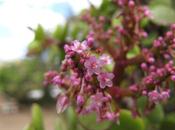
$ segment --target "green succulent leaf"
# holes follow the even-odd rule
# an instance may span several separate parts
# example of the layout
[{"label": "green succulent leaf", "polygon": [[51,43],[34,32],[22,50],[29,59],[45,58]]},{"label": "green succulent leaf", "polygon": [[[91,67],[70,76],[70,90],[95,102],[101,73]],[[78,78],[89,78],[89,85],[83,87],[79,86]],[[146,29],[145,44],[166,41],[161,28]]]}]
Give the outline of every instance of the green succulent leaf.
[{"label": "green succulent leaf", "polygon": [[28,47],[28,53],[33,54],[37,54],[41,52],[42,50],[42,48],[41,41],[39,41],[35,40],[31,42]]},{"label": "green succulent leaf", "polygon": [[140,54],[140,49],[136,44],[127,54],[127,58],[132,58],[139,54]]},{"label": "green succulent leaf", "polygon": [[155,7],[161,5],[167,6],[170,7],[172,6],[172,1],[174,0],[151,0],[149,4],[150,7]]},{"label": "green succulent leaf", "polygon": [[144,113],[145,108],[147,103],[147,97],[143,96],[137,99],[137,105],[139,112]]},{"label": "green succulent leaf", "polygon": [[67,128],[67,124],[65,123],[66,121],[62,118],[64,117],[60,117],[58,118],[57,119],[55,125],[55,130],[70,130]]},{"label": "green succulent leaf", "polygon": [[162,106],[159,104],[157,104],[155,108],[148,114],[147,119],[151,122],[149,123],[157,124],[155,123],[160,123],[163,119],[164,118],[164,114]]},{"label": "green succulent leaf", "polygon": [[95,130],[102,130],[106,129],[110,126],[111,122],[109,121],[97,122],[96,120],[97,118],[95,113],[91,113],[93,114],[83,115],[82,114],[79,118],[81,124],[84,124],[82,125],[88,128],[88,129]]},{"label": "green succulent leaf", "polygon": [[153,32],[152,31],[146,39],[143,39],[142,43],[144,44],[142,45],[148,46],[152,45],[155,38],[156,40],[157,36],[157,33]]},{"label": "green succulent leaf", "polygon": [[33,126],[31,124],[27,124],[29,125],[25,126],[23,130],[35,130]]},{"label": "green succulent leaf", "polygon": [[61,25],[57,25],[57,26],[54,32],[53,33],[53,37],[58,40],[63,42],[64,41],[65,41],[68,31],[68,24],[63,25],[65,26]]},{"label": "green succulent leaf", "polygon": [[145,126],[144,121],[142,118],[138,117],[134,118],[131,113],[130,111],[122,109],[120,113],[119,124],[114,124],[111,130],[145,130]]},{"label": "green succulent leaf", "polygon": [[175,23],[175,10],[173,10],[173,8],[167,6],[161,5],[157,6],[155,6],[155,7],[151,9],[151,14],[152,12],[153,17],[152,21],[160,25],[169,25]]},{"label": "green succulent leaf", "polygon": [[37,29],[35,31],[35,40],[38,41],[43,41],[45,37],[45,33],[43,27],[40,25],[38,25]]},{"label": "green succulent leaf", "polygon": [[35,41],[37,40],[33,41],[29,44],[28,48],[31,49],[35,49],[40,50],[41,48],[41,42],[39,41]]},{"label": "green succulent leaf", "polygon": [[44,122],[43,124],[43,118],[42,111],[39,105],[38,104],[34,104],[32,107],[32,123],[31,123],[35,130],[44,130],[44,124],[43,126]]},{"label": "green succulent leaf", "polygon": [[165,117],[161,123],[160,128],[160,130],[175,130],[175,113],[170,113],[172,114],[169,114]]},{"label": "green succulent leaf", "polygon": [[71,106],[67,111],[67,116],[69,127],[69,129],[73,130],[77,130],[77,122],[78,124],[77,120],[78,122],[76,114],[73,108]]}]

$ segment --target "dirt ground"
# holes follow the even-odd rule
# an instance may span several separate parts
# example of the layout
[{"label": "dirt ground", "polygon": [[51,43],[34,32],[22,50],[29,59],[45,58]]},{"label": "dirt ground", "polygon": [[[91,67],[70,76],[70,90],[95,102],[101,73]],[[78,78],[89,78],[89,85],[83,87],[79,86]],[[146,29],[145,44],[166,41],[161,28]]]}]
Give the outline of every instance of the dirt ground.
[{"label": "dirt ground", "polygon": [[[10,113],[12,114],[6,113],[0,113],[0,130],[23,130],[24,127],[30,122],[31,118],[31,112],[30,108],[26,108],[24,109],[25,108],[21,109],[16,113]],[[43,109],[44,122],[45,128],[47,130],[54,130],[54,125],[56,117],[57,116],[55,108],[47,108]]]}]

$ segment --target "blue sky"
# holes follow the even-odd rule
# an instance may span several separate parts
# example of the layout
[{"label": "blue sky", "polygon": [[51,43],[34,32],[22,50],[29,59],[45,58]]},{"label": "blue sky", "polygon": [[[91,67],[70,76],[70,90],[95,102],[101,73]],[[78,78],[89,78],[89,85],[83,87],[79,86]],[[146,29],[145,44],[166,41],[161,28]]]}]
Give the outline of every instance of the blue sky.
[{"label": "blue sky", "polygon": [[[19,59],[24,57],[26,52],[26,50],[28,43],[32,40],[34,36],[33,33],[26,27],[30,27],[34,28],[39,24],[44,25],[42,26],[46,29],[51,30],[58,24],[62,24],[66,21],[66,17],[67,17],[71,14],[78,14],[82,9],[90,7],[87,0],[0,0],[0,61],[6,61]],[[101,0],[90,0],[94,4],[98,6],[100,4]]]}]

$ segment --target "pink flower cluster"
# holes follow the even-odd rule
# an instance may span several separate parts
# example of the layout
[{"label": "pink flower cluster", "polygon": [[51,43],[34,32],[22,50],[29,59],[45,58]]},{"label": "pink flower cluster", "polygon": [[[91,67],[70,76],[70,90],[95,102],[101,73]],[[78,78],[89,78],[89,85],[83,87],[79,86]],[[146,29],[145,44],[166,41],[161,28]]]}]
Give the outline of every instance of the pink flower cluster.
[{"label": "pink flower cluster", "polygon": [[154,90],[148,93],[149,101],[156,103],[162,100],[167,100],[169,98],[170,94],[170,90],[168,90],[160,92],[158,90]]},{"label": "pink flower cluster", "polygon": [[[139,97],[144,96],[148,99],[145,110],[150,110],[157,102],[166,101],[170,97],[171,91],[170,84],[175,81],[175,69],[174,65],[175,51],[175,24],[171,26],[170,30],[166,34],[155,39],[149,47],[142,45],[142,40],[146,38],[148,34],[140,25],[143,19],[150,17],[150,11],[144,6],[139,5],[139,2],[134,2],[134,0],[113,0],[114,3],[121,8],[121,11],[117,17],[121,20],[119,25],[106,27],[106,25],[109,25],[113,22],[103,16],[93,17],[89,14],[86,14],[83,18],[88,23],[91,30],[85,41],[81,42],[77,41],[73,41],[73,42],[64,46],[65,54],[66,52],[65,58],[62,62],[59,72],[49,71],[45,76],[45,84],[53,84],[64,90],[64,93],[58,96],[57,109],[58,113],[62,112],[72,103],[76,104],[77,113],[84,114],[92,112],[96,112],[98,121],[105,120],[111,120],[113,121],[118,119],[120,107],[122,108],[121,104],[125,103],[126,99],[125,97],[129,98],[130,102],[126,103],[126,107],[132,111],[134,116],[140,114],[136,104]],[[127,55],[135,46],[139,48],[139,53],[130,58]],[[108,71],[108,67],[112,64],[113,65],[112,69],[112,73]],[[126,71],[131,68],[131,73]]]},{"label": "pink flower cluster", "polygon": [[65,90],[65,94],[63,96],[63,94],[58,96],[57,107],[57,112],[59,113],[64,111],[69,105],[71,100],[73,99],[77,106],[77,112],[83,114],[88,113],[93,111],[97,112],[99,122],[101,120],[107,119],[112,120],[118,118],[118,112],[111,110],[110,106],[111,98],[110,94],[109,94],[105,91],[107,87],[111,87],[113,86],[113,82],[112,81],[114,77],[114,73],[107,72],[106,66],[110,64],[112,64],[112,60],[109,55],[105,54],[101,54],[91,50],[91,46],[93,42],[93,37],[89,37],[86,41],[81,42],[77,41],[74,41],[70,44],[66,44],[64,47],[66,53],[65,58],[62,63],[61,70],[62,71],[58,73],[52,72],[48,72],[45,76],[46,82],[51,83],[55,85],[58,85],[60,88]]},{"label": "pink flower cluster", "polygon": [[[143,94],[148,96],[149,100],[150,101],[154,103],[164,100],[167,100],[170,96],[169,82],[173,81],[174,83],[175,71],[174,63],[173,59],[174,57],[172,52],[175,45],[175,25],[172,25],[169,31],[162,37],[158,37],[158,39],[154,40],[153,44],[154,48],[152,48],[152,50],[145,49],[143,50],[145,61],[145,62],[141,64],[141,67],[144,72],[145,72],[145,76],[142,80],[142,87],[140,87]],[[166,84],[163,82],[166,81]]]}]

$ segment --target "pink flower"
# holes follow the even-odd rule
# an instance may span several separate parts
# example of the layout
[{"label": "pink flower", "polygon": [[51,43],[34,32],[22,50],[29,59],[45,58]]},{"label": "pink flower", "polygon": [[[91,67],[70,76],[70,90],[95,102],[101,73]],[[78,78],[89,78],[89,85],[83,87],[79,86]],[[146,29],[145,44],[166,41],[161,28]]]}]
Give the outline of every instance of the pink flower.
[{"label": "pink flower", "polygon": [[81,53],[88,49],[88,47],[86,41],[85,41],[81,43],[80,42],[76,40],[77,41],[73,41],[73,45],[71,46],[71,50],[77,52],[77,53]]},{"label": "pink flower", "polygon": [[66,45],[68,44],[64,45],[64,49],[66,53],[70,51],[71,51],[71,49],[70,45]]},{"label": "pink flower", "polygon": [[152,15],[149,9],[147,8],[149,7],[144,6],[143,9],[145,18],[146,17],[147,17],[151,18],[152,16]]},{"label": "pink flower", "polygon": [[175,75],[172,75],[171,78],[172,81],[175,81]]},{"label": "pink flower", "polygon": [[163,100],[167,100],[170,96],[170,90],[165,90],[167,91],[162,91],[160,95],[160,99]]},{"label": "pink flower", "polygon": [[117,1],[118,5],[122,6],[127,3],[127,0],[117,0],[116,3]]},{"label": "pink flower", "polygon": [[134,84],[134,85],[129,86],[129,89],[133,92],[137,92],[138,90],[138,86]]},{"label": "pink flower", "polygon": [[83,105],[85,101],[83,96],[82,95],[78,95],[77,97],[77,101],[76,101],[78,106],[82,106]]},{"label": "pink flower", "polygon": [[142,63],[141,66],[141,67],[143,70],[147,70],[148,68],[147,64],[146,63]]},{"label": "pink flower", "polygon": [[163,91],[159,92],[156,90],[154,90],[150,92],[149,91],[148,96],[150,101],[156,103],[159,101],[166,100],[170,97],[170,90]]},{"label": "pink flower", "polygon": [[88,108],[88,111],[91,111],[89,112],[94,111],[99,112],[99,111],[101,108],[103,104],[104,103],[109,101],[110,100],[109,97],[104,96],[102,92],[97,92],[94,96],[93,94],[90,98],[91,100],[91,102]]},{"label": "pink flower", "polygon": [[147,91],[145,90],[143,90],[142,93],[143,96],[146,96],[147,95]]},{"label": "pink flower", "polygon": [[44,74],[44,84],[47,85],[53,83],[52,81],[54,77],[58,74],[56,71],[48,71],[48,72]]},{"label": "pink flower", "polygon": [[160,98],[160,93],[156,90],[154,90],[148,93],[149,101],[156,103],[158,102]]},{"label": "pink flower", "polygon": [[114,74],[112,73],[100,73],[97,78],[100,83],[100,87],[103,88],[107,87],[105,86],[112,87],[113,83],[112,82],[113,77],[114,79]]},{"label": "pink flower", "polygon": [[106,112],[104,116],[103,117],[104,119],[112,121],[118,120],[119,116],[119,113],[110,112]]},{"label": "pink flower", "polygon": [[78,54],[82,53],[88,49],[88,46],[86,41],[83,41],[82,43],[76,40],[71,43],[73,44],[67,45],[67,43],[64,47],[65,53],[66,51],[66,56],[69,57],[73,56],[75,53],[79,53]]},{"label": "pink flower", "polygon": [[73,86],[77,86],[80,85],[80,78],[77,78],[77,74],[72,74],[70,78],[71,83]]},{"label": "pink flower", "polygon": [[60,75],[58,75],[54,77],[52,81],[54,85],[60,85],[62,82]]},{"label": "pink flower", "polygon": [[90,48],[92,46],[94,42],[94,38],[91,36],[90,35],[87,39],[87,44]]},{"label": "pink flower", "polygon": [[111,64],[112,62],[112,60],[110,56],[105,54],[104,54],[101,56],[100,56],[99,60],[100,58],[100,62],[102,65]]},{"label": "pink flower", "polygon": [[56,107],[57,111],[58,114],[64,112],[68,107],[70,103],[69,104],[69,100],[67,96],[65,95],[59,95],[57,101]]},{"label": "pink flower", "polygon": [[88,74],[91,75],[95,73],[95,74],[99,74],[101,70],[100,68],[101,66],[99,61],[95,56],[91,56],[90,58],[85,61],[84,66],[86,67],[87,71]]},{"label": "pink flower", "polygon": [[76,52],[72,51],[72,46],[70,45],[66,45],[68,44],[64,45],[64,49],[66,53],[66,55],[65,57],[69,58],[67,57],[72,57],[75,53]]}]

